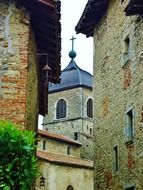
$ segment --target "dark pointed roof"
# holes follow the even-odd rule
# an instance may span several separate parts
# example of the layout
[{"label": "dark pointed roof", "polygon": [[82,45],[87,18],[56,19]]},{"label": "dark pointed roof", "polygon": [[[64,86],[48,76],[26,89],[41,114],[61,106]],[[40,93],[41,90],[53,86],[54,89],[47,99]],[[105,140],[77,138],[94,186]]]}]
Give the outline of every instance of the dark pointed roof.
[{"label": "dark pointed roof", "polygon": [[84,70],[78,67],[74,60],[75,59],[71,59],[71,60],[67,67],[62,71],[61,78],[61,82],[58,84],[53,84],[53,82],[49,88],[49,93],[51,93],[66,90],[79,87],[83,87],[87,88],[92,89],[92,78],[93,78],[91,74]]}]

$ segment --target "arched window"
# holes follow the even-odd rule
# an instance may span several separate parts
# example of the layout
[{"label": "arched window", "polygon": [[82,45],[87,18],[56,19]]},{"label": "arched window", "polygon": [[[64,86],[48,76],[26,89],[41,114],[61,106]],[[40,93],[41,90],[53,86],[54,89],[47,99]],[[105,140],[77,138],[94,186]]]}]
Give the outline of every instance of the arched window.
[{"label": "arched window", "polygon": [[56,117],[57,119],[64,118],[66,117],[66,113],[67,109],[66,101],[64,99],[60,99],[57,103],[56,112]]},{"label": "arched window", "polygon": [[87,102],[87,115],[88,117],[93,118],[93,101],[90,97]]},{"label": "arched window", "polygon": [[74,188],[70,185],[69,185],[66,190],[74,190]]}]

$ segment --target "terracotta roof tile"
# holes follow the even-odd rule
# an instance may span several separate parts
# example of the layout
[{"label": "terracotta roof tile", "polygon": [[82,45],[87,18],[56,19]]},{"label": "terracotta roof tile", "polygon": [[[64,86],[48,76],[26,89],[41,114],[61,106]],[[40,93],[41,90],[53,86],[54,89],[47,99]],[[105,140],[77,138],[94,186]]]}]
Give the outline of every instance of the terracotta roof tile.
[{"label": "terracotta roof tile", "polygon": [[38,130],[38,134],[41,136],[48,137],[46,138],[54,139],[60,141],[67,142],[65,143],[73,144],[77,146],[81,146],[81,143],[72,139],[65,136],[53,133],[49,133],[48,131],[40,130]]},{"label": "terracotta roof tile", "polygon": [[37,153],[37,157],[53,163],[61,163],[59,164],[69,165],[77,167],[89,168],[93,169],[93,161],[88,160],[80,158],[70,156],[55,154],[43,151],[38,150]]}]

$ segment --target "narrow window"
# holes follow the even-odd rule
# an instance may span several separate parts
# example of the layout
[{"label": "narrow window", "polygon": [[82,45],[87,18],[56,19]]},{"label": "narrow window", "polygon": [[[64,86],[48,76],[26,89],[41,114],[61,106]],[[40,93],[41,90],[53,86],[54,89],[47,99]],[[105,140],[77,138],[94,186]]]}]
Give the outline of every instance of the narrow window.
[{"label": "narrow window", "polygon": [[132,141],[133,139],[133,111],[131,108],[131,110],[127,112],[127,130],[126,128],[127,134],[127,141]]},{"label": "narrow window", "polygon": [[43,140],[43,150],[46,150],[46,140]]},{"label": "narrow window", "polygon": [[89,98],[87,102],[87,115],[88,117],[93,118],[93,102],[91,98]]},{"label": "narrow window", "polygon": [[127,36],[124,40],[124,52],[125,54],[129,54],[130,40],[129,36]]},{"label": "narrow window", "polygon": [[70,155],[71,153],[71,147],[69,145],[67,148],[67,155]]},{"label": "narrow window", "polygon": [[64,99],[60,99],[57,104],[56,111],[56,117],[57,119],[64,118],[66,117],[66,113],[67,109],[66,101]]},{"label": "narrow window", "polygon": [[78,140],[78,132],[75,132],[74,135],[74,140]]},{"label": "narrow window", "polygon": [[113,168],[114,172],[118,172],[119,170],[119,163],[118,150],[118,146],[114,146],[116,147],[113,147]]}]

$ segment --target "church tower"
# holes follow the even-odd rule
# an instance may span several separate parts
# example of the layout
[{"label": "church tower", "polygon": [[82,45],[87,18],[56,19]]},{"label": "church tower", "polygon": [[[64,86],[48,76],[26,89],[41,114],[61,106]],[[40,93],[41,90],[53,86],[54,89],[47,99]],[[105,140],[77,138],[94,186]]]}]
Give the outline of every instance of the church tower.
[{"label": "church tower", "polygon": [[93,141],[92,137],[93,131],[93,106],[92,83],[92,75],[86,71],[79,68],[74,60],[76,53],[73,49],[73,42],[74,38],[72,38],[72,49],[69,53],[69,57],[71,58],[70,62],[66,68],[62,71],[61,76],[61,82],[58,84],[50,84],[49,89],[49,93],[48,100],[49,98],[48,108],[49,112],[47,116],[43,119],[43,129],[48,131],[67,136],[82,143],[82,155],[84,158],[93,159],[93,150],[92,152],[93,145]]}]

